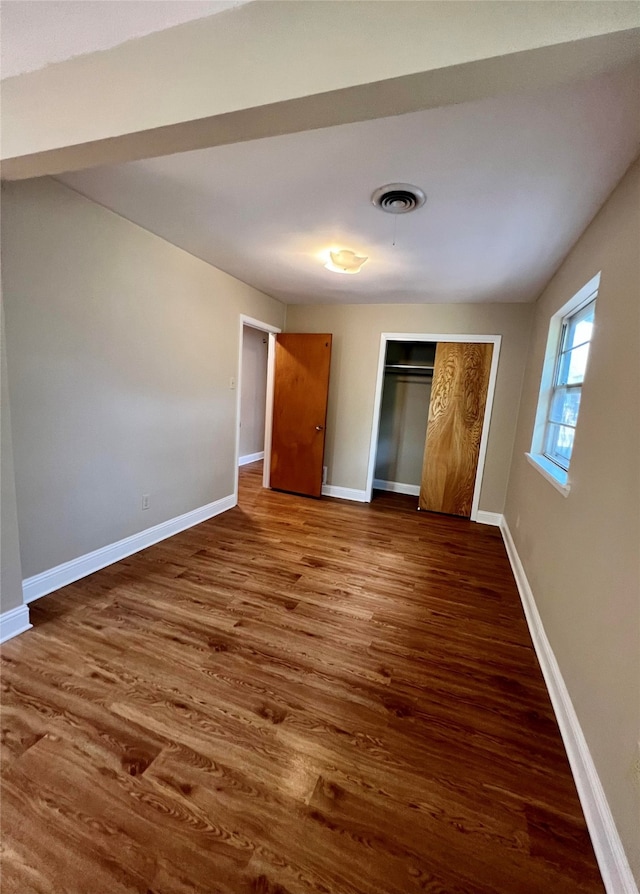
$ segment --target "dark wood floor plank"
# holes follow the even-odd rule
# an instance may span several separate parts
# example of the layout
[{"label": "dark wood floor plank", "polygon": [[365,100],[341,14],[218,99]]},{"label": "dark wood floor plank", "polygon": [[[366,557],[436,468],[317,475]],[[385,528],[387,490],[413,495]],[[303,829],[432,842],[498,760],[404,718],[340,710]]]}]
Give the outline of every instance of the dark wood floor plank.
[{"label": "dark wood floor plank", "polygon": [[260,488],[260,464],[242,468],[239,507],[101,571],[31,605],[34,630],[2,646],[2,770],[3,894],[406,894],[603,894],[603,888],[557,727],[498,530],[461,519],[415,512],[415,499],[378,493],[371,505],[305,499]]},{"label": "dark wood floor plank", "polygon": [[[233,891],[233,882],[221,883],[224,878],[233,879],[250,858],[251,846],[247,839],[199,812],[195,806],[165,795],[151,778],[141,775],[133,777],[119,771],[101,772],[85,749],[47,736],[5,775],[4,788],[10,803],[20,816],[20,801],[26,797],[27,822],[17,825],[28,835],[34,826],[40,829],[40,834],[62,853],[75,870],[78,855],[93,869],[83,871],[86,881],[74,880],[78,890],[107,890],[109,874],[118,885],[117,890],[147,891],[152,886],[159,867],[170,867],[174,877],[189,880],[196,891],[203,877],[217,878],[218,886],[214,890]],[[92,871],[105,874],[104,888],[91,887]],[[31,859],[40,859],[38,842],[30,844]],[[67,876],[63,867],[57,875],[67,885]],[[163,849],[157,850],[158,837],[163,841]]]}]

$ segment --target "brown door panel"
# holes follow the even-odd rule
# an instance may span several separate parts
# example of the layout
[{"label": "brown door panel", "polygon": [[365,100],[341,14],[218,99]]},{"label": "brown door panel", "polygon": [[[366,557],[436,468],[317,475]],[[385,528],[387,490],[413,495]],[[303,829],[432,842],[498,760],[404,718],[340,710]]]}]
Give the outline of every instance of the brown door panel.
[{"label": "brown door panel", "polygon": [[327,404],[332,338],[331,334],[283,333],[276,337],[274,388],[274,401],[270,484],[273,488],[316,497],[321,495]]},{"label": "brown door panel", "polygon": [[437,346],[426,438],[419,503],[421,509],[469,517],[471,512],[493,349],[493,344],[441,342]]}]

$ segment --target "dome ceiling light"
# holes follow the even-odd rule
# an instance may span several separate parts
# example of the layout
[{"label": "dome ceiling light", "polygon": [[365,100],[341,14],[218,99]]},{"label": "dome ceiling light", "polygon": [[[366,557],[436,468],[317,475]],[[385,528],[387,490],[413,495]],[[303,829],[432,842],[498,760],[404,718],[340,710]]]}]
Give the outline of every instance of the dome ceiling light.
[{"label": "dome ceiling light", "polygon": [[325,263],[325,268],[334,272],[346,274],[355,274],[359,272],[368,259],[368,256],[358,256],[354,251],[343,249],[341,251],[329,251],[329,260]]},{"label": "dome ceiling light", "polygon": [[392,183],[380,187],[374,191],[371,198],[372,204],[385,212],[395,214],[404,214],[415,210],[425,204],[426,198],[424,191],[417,187],[406,183]]}]

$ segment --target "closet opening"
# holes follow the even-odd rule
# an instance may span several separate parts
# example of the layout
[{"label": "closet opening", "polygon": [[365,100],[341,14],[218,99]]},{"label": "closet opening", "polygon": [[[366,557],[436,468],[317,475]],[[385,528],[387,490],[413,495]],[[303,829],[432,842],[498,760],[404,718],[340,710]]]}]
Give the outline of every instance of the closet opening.
[{"label": "closet opening", "polygon": [[373,485],[374,489],[419,496],[425,448],[425,443],[436,349],[436,342],[390,341],[386,345],[380,415]]},{"label": "closet opening", "polygon": [[480,516],[495,515],[478,510],[497,374],[501,335],[382,333],[381,339],[367,480],[366,499],[371,501],[373,488],[416,496],[416,509],[453,515],[478,521]]}]

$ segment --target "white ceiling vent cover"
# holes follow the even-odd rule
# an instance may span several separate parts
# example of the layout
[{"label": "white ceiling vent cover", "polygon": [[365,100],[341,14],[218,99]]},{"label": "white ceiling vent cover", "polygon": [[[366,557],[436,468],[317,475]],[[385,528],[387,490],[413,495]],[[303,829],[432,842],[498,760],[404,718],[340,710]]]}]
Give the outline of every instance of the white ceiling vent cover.
[{"label": "white ceiling vent cover", "polygon": [[401,214],[410,212],[422,206],[426,200],[426,194],[418,187],[404,183],[391,183],[376,189],[371,198],[373,204],[388,213]]}]

